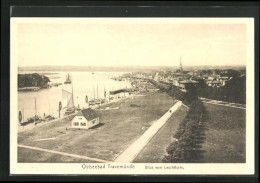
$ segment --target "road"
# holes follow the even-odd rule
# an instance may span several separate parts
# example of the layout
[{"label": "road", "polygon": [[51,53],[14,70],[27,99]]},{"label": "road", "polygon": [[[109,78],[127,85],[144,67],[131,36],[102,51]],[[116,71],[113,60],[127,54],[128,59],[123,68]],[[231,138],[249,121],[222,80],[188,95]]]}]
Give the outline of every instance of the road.
[{"label": "road", "polygon": [[242,109],[247,109],[242,105],[244,104],[233,103],[221,101],[219,101],[211,99],[203,98],[199,98],[205,103],[207,103],[212,104],[225,106],[230,107]]}]

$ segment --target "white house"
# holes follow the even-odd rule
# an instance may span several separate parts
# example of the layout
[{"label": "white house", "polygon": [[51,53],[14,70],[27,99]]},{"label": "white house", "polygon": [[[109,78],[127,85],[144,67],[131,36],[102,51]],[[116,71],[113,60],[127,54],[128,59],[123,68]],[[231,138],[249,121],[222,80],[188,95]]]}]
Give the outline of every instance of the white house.
[{"label": "white house", "polygon": [[86,129],[90,128],[99,124],[99,117],[95,110],[94,110],[90,108],[86,108],[88,109],[81,110],[71,121],[71,128],[82,128]]}]

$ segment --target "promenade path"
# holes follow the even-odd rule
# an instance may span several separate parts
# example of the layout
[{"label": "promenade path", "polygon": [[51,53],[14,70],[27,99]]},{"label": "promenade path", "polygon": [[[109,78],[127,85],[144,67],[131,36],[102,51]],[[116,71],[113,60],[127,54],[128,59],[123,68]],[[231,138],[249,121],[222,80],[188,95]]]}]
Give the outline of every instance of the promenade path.
[{"label": "promenade path", "polygon": [[163,116],[152,124],[141,137],[140,137],[125,150],[116,158],[115,158],[114,162],[117,162],[128,163],[132,162],[135,158],[140,152],[147,144],[152,138],[167,121],[173,114],[182,104],[181,100],[180,102],[179,100],[175,105],[170,108]]}]

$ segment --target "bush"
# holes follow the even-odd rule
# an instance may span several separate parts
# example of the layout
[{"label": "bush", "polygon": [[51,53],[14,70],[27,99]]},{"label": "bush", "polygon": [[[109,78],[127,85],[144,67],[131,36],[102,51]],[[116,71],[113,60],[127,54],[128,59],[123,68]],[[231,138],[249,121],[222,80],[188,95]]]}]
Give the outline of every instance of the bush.
[{"label": "bush", "polygon": [[196,140],[199,135],[198,128],[199,122],[201,121],[203,114],[207,112],[206,111],[203,104],[198,98],[194,97],[190,102],[190,108],[186,115],[184,119],[179,126],[179,127],[175,134],[173,136],[179,141],[172,142],[167,148],[167,155],[163,158],[163,162],[174,163],[194,162],[198,157],[196,153],[195,148],[197,144]]}]

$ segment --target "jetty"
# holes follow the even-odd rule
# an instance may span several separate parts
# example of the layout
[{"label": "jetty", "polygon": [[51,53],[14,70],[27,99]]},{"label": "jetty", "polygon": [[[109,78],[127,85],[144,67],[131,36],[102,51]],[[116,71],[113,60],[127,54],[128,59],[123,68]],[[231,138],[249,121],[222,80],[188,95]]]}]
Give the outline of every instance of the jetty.
[{"label": "jetty", "polygon": [[130,92],[133,90],[127,89],[117,89],[119,90],[114,90],[109,92],[110,95],[113,95],[126,92]]},{"label": "jetty", "polygon": [[18,91],[36,91],[40,90],[40,87],[20,87],[19,86]]}]

